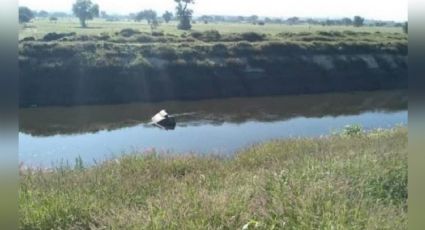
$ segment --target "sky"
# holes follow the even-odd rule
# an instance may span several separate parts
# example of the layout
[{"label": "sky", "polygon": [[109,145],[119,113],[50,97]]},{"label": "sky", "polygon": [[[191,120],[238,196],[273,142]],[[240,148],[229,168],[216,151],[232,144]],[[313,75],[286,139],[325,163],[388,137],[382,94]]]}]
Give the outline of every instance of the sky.
[{"label": "sky", "polygon": [[[194,11],[194,16],[205,15],[238,15],[245,16],[254,15],[273,17],[281,17],[286,18],[294,16],[302,17],[325,18],[334,18],[351,17],[359,15],[368,19],[385,20],[406,21],[408,17],[408,0],[195,0],[195,4],[191,7]],[[175,0],[91,0],[99,5],[101,10],[105,11],[109,14],[126,14],[139,11],[145,9],[152,9],[160,13],[164,12],[165,10],[174,11],[175,7]],[[72,5],[76,0],[20,0],[19,5],[28,7],[34,10],[56,11],[71,12]]]}]

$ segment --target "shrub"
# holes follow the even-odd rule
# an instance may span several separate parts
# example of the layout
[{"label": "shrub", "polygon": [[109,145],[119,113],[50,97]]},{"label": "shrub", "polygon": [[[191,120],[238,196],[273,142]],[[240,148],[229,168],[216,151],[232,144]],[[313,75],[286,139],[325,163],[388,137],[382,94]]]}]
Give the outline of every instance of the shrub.
[{"label": "shrub", "polygon": [[135,39],[137,42],[146,43],[152,42],[156,40],[151,36],[144,34],[142,34],[135,37],[137,38]]},{"label": "shrub", "polygon": [[87,35],[80,35],[78,36],[77,36],[75,40],[82,41],[86,41],[93,40],[92,37],[91,37]]},{"label": "shrub", "polygon": [[318,31],[317,34],[324,36],[336,37],[340,37],[344,36],[341,32],[337,31]]},{"label": "shrub", "polygon": [[[194,37],[192,38],[200,39],[201,38],[203,34],[201,32],[197,31],[194,31],[190,33],[190,36]],[[185,34],[182,34],[182,37],[186,37]]]},{"label": "shrub", "polygon": [[65,33],[59,33],[51,32],[53,33],[48,33],[43,37],[43,41],[51,41],[58,40],[65,37],[75,36],[76,34],[75,32]]},{"label": "shrub", "polygon": [[199,53],[205,54],[209,52],[210,52],[210,48],[209,46],[201,45],[196,45],[192,47],[193,50]]},{"label": "shrub", "polygon": [[266,36],[264,34],[260,34],[255,32],[243,32],[245,33],[241,33],[241,36],[243,40],[254,42],[257,41],[262,41],[264,40]]},{"label": "shrub", "polygon": [[159,57],[171,60],[177,59],[178,56],[175,49],[171,47],[167,47],[161,46],[163,47],[159,47],[154,51],[154,55],[155,54]]},{"label": "shrub", "polygon": [[49,55],[49,56],[54,57],[62,57],[60,58],[67,57],[71,57],[77,53],[78,53],[78,50],[73,47],[69,46],[62,45],[58,45],[50,50]]},{"label": "shrub", "polygon": [[137,30],[129,28],[124,28],[126,29],[122,29],[119,33],[118,31],[117,35],[120,35],[124,37],[130,37],[136,34],[140,34],[141,32]]},{"label": "shrub", "polygon": [[[300,34],[289,32],[280,32],[282,33],[278,33],[277,36],[282,37],[288,37],[290,38],[298,35]],[[306,34],[308,35],[311,33]]]},{"label": "shrub", "polygon": [[162,37],[155,37],[155,41],[158,42],[164,43],[171,42],[175,42],[179,41],[174,37],[166,36]]},{"label": "shrub", "polygon": [[181,48],[179,49],[180,53],[180,55],[178,55],[186,60],[199,59],[204,58],[205,55],[202,54],[204,54],[203,52],[199,52],[191,48],[190,48],[184,47],[186,48]]},{"label": "shrub", "polygon": [[241,41],[243,40],[240,34],[234,33],[230,33],[226,34],[222,35],[222,36],[221,40],[224,41]]},{"label": "shrub", "polygon": [[164,32],[162,31],[153,31],[152,34],[152,36],[164,36]]},{"label": "shrub", "polygon": [[219,41],[221,38],[221,34],[216,30],[208,30],[203,32],[195,31],[191,32],[191,37],[193,37],[193,38],[207,42],[214,41]]},{"label": "shrub", "polygon": [[363,133],[363,129],[361,125],[355,124],[353,125],[346,125],[343,130],[342,133],[343,136],[350,136],[350,137],[354,136],[358,136],[362,134]]},{"label": "shrub", "polygon": [[253,53],[255,50],[253,46],[250,43],[246,42],[238,42],[232,49],[232,50],[234,53],[243,55]]},{"label": "shrub", "polygon": [[106,33],[104,33],[104,32],[100,34],[97,38],[100,40],[109,40],[110,39],[110,35]]},{"label": "shrub", "polygon": [[216,30],[207,30],[209,31],[205,31],[202,35],[201,39],[204,41],[216,41],[220,40],[221,36],[219,32]]},{"label": "shrub", "polygon": [[357,33],[353,31],[348,30],[344,30],[346,31],[343,31],[343,34],[351,36],[357,35]]},{"label": "shrub", "polygon": [[32,37],[26,37],[20,40],[20,42],[31,41],[35,41],[35,38],[31,36]]}]

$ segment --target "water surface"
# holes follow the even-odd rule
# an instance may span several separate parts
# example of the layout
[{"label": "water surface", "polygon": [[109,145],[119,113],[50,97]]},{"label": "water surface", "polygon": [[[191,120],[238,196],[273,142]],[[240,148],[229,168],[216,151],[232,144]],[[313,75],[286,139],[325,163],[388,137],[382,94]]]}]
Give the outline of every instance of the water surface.
[{"label": "water surface", "polygon": [[[125,153],[155,150],[177,154],[192,152],[199,154],[231,154],[240,149],[259,142],[271,139],[295,137],[311,137],[328,134],[342,128],[348,124],[360,124],[366,129],[394,127],[394,125],[407,123],[407,93],[403,91],[381,91],[312,95],[223,99],[181,102],[175,101],[159,103],[138,103],[118,105],[32,108],[21,109],[19,143],[20,160],[26,165],[48,167],[63,161],[72,164],[79,155],[87,165]],[[148,124],[150,117],[163,108],[177,116],[177,126],[175,130],[163,130]]]}]

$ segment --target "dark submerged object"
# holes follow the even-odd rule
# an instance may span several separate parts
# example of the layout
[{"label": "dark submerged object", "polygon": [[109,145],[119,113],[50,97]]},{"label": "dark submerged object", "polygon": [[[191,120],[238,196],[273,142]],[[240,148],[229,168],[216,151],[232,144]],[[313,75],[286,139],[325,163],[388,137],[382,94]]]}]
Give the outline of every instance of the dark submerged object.
[{"label": "dark submerged object", "polygon": [[169,115],[165,110],[162,110],[154,116],[152,118],[152,124],[164,129],[169,130],[174,130],[176,125],[176,121],[174,117],[170,116]]}]

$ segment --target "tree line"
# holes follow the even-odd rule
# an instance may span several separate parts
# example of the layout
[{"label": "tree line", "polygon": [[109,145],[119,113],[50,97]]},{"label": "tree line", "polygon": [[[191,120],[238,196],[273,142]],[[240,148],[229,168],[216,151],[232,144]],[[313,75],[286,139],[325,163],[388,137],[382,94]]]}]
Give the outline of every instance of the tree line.
[{"label": "tree line", "polygon": [[[139,22],[145,20],[150,26],[152,30],[156,29],[160,24],[160,20],[168,24],[172,20],[178,20],[177,28],[181,30],[190,30],[194,22],[199,21],[207,24],[211,22],[228,22],[251,23],[256,25],[275,24],[281,24],[296,25],[303,24],[329,26],[338,25],[360,27],[365,25],[365,19],[359,15],[352,18],[332,19],[321,20],[313,19],[303,19],[296,17],[291,17],[284,20],[280,18],[272,18],[266,17],[261,19],[256,15],[246,16],[239,16],[203,15],[193,19],[193,10],[189,7],[194,4],[195,0],[174,0],[176,4],[175,15],[170,11],[166,11],[159,18],[156,11],[149,9],[143,10],[136,13],[132,13],[122,18]],[[94,3],[90,0],[76,0],[72,7],[73,15],[78,18],[82,28],[87,27],[87,21],[99,16],[109,21],[121,20],[116,16],[110,16],[104,11],[99,11],[99,5]],[[43,10],[38,12],[32,11],[27,7],[23,6],[19,8],[19,23],[25,23],[30,21],[35,17],[45,18],[50,17],[50,21],[57,21],[59,17],[70,16],[65,13],[49,13]],[[407,22],[403,23],[394,23],[377,21],[372,24],[370,23],[367,25],[378,26],[397,26],[402,27],[403,31],[407,34]]]},{"label": "tree line", "polygon": [[[100,17],[107,18],[108,16],[105,11],[99,12],[99,5],[94,3],[90,0],[77,0],[72,6],[72,11],[74,15],[79,19],[80,23],[83,28],[87,27],[87,21],[92,19],[96,17]],[[174,0],[176,4],[176,18],[179,20],[178,29],[185,30],[191,30],[191,23],[193,12],[194,11],[188,7],[192,4],[194,4],[194,0]],[[130,14],[129,16],[136,21],[146,20],[152,28],[156,28],[159,24],[157,13],[151,9],[141,11],[136,14]],[[21,6],[19,9],[19,23],[26,23],[30,21],[35,17],[48,17],[49,15],[48,11],[43,11],[35,12],[25,6]],[[162,15],[163,20],[167,23],[174,18],[173,12],[167,11]]]}]

